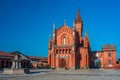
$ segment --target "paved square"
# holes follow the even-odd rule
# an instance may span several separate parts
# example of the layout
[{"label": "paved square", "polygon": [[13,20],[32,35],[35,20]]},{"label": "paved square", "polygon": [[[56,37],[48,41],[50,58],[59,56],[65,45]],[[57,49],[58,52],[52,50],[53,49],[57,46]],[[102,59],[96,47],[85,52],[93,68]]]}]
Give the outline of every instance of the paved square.
[{"label": "paved square", "polygon": [[31,73],[30,74],[18,75],[6,75],[1,73],[0,76],[0,80],[120,80],[120,70],[103,69],[102,69],[82,69],[78,70],[31,70]]}]

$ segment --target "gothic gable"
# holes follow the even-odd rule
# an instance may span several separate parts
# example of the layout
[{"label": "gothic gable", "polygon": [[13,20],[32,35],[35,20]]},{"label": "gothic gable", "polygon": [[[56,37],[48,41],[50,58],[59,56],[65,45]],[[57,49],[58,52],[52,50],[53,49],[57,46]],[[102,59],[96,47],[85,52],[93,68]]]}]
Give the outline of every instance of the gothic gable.
[{"label": "gothic gable", "polygon": [[62,32],[65,32],[72,35],[72,29],[69,27],[65,25],[61,27],[57,30],[57,36],[59,36],[59,35],[64,33]]},{"label": "gothic gable", "polygon": [[73,30],[69,27],[65,25],[63,26],[58,29],[56,35],[57,33],[57,45],[67,45],[72,44]]}]

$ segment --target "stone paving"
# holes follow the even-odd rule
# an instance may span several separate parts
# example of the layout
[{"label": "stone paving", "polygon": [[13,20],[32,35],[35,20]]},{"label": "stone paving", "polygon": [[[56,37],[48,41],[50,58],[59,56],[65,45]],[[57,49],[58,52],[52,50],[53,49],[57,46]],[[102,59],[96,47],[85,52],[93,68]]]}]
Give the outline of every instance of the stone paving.
[{"label": "stone paving", "polygon": [[30,74],[18,75],[6,75],[1,72],[0,75],[0,80],[120,80],[120,69],[116,70],[108,69],[80,69],[78,70],[31,70],[31,73]]}]

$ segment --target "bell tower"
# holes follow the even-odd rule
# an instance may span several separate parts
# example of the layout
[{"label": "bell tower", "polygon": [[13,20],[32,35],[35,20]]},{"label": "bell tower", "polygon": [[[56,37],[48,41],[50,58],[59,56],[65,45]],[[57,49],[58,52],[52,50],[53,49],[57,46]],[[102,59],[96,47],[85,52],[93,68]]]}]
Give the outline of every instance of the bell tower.
[{"label": "bell tower", "polygon": [[82,27],[83,25],[82,20],[80,14],[80,10],[78,10],[77,15],[75,19],[75,25],[76,31],[78,34],[80,38],[82,35]]}]

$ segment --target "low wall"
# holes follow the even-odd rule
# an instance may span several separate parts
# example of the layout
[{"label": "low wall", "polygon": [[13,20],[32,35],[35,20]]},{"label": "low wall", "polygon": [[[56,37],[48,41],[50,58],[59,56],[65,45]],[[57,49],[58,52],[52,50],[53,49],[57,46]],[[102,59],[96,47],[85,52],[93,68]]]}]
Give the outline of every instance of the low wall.
[{"label": "low wall", "polygon": [[27,68],[23,69],[25,68],[17,69],[5,68],[4,69],[3,73],[6,74],[25,74],[29,73],[29,69]]}]

